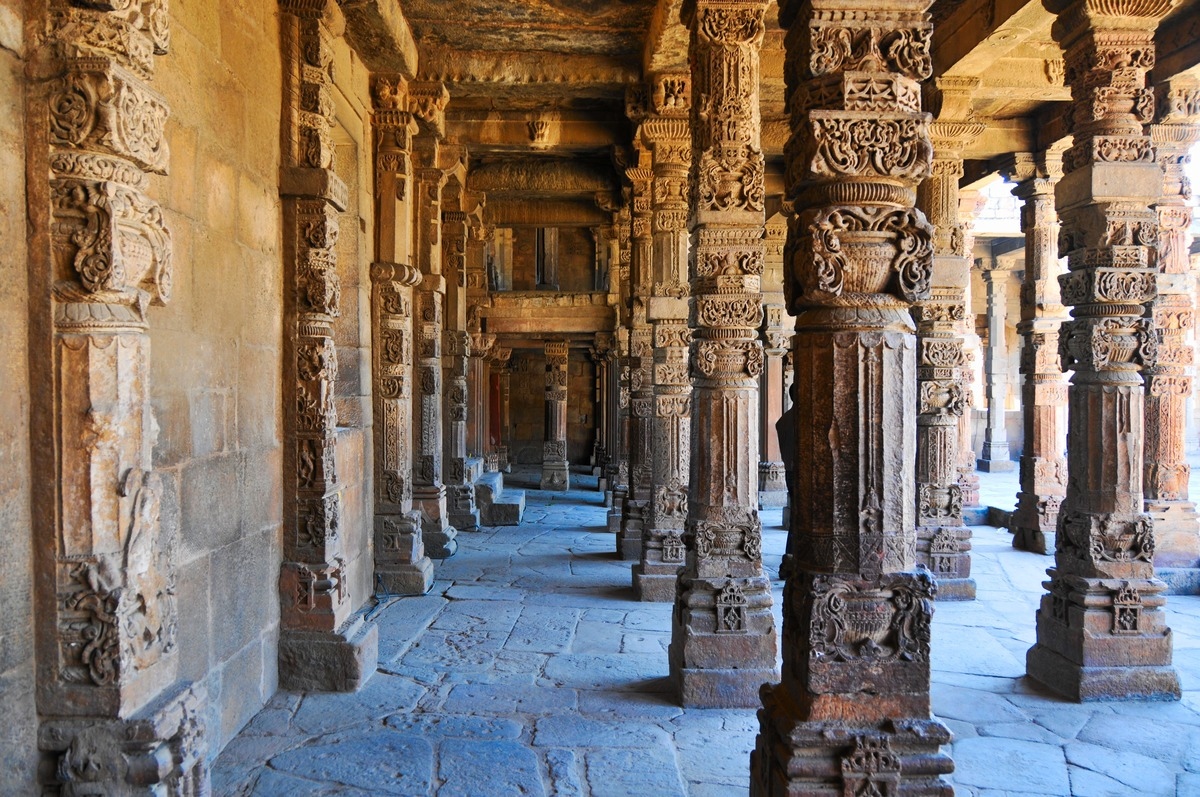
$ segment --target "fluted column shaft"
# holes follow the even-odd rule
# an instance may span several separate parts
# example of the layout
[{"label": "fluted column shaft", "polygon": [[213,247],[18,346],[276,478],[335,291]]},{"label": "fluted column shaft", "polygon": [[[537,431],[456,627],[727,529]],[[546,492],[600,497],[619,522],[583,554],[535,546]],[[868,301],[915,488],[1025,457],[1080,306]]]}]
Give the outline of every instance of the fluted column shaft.
[{"label": "fluted column shaft", "polygon": [[793,133],[785,148],[786,190],[796,209],[789,228],[785,286],[790,309],[797,314],[794,348],[798,407],[796,486],[785,574],[782,683],[763,688],[759,737],[751,759],[751,795],[868,794],[944,795],[950,787],[938,778],[953,767],[939,749],[951,736],[929,713],[930,623],[935,582],[928,570],[915,568],[917,349],[911,306],[930,297],[934,230],[915,206],[917,185],[931,173],[929,115],[922,113],[920,83],[933,71],[927,50],[932,31],[925,0],[892,3],[878,11],[844,3],[783,0],[779,19],[785,31],[787,99]]},{"label": "fluted column shaft", "polygon": [[758,686],[774,679],[777,644],[772,616],[770,584],[762,569],[761,526],[758,514],[758,380],[763,370],[763,351],[757,332],[762,322],[761,278],[763,270],[764,174],[759,103],[760,50],[765,32],[764,0],[699,1],[685,6],[684,20],[690,32],[689,57],[692,69],[692,136],[691,289],[692,449],[686,528],[687,552],[676,599],[669,656],[672,681],[684,706],[748,706],[756,704]]},{"label": "fluted column shaft", "polygon": [[1062,305],[1057,277],[1062,273],[1057,256],[1058,225],[1054,207],[1054,187],[1061,174],[1061,164],[1053,153],[1015,155],[1005,168],[1007,179],[1017,184],[1012,193],[1023,200],[1021,222],[1025,240],[1025,269],[1021,295],[1021,318],[1017,326],[1023,342],[1020,368],[1023,376],[1022,397],[1023,451],[1020,460],[1020,490],[1011,526],[1015,548],[1046,554],[1053,554],[1058,515],[1066,492],[1065,430],[1058,419],[1068,397],[1059,357],[1059,329],[1066,313]]},{"label": "fluted column shaft", "polygon": [[1068,273],[1059,277],[1063,301],[1073,312],[1061,331],[1062,367],[1075,371],[1068,390],[1068,486],[1059,522],[1055,560],[1037,616],[1037,643],[1027,654],[1028,675],[1071,699],[1134,698],[1179,698],[1179,680],[1171,664],[1171,636],[1162,611],[1164,584],[1153,576],[1154,529],[1142,503],[1144,393],[1140,371],[1158,343],[1142,306],[1155,296],[1154,244],[1159,224],[1152,206],[1161,192],[1161,173],[1143,125],[1152,120],[1153,96],[1144,79],[1154,60],[1154,26],[1170,5],[1117,0],[1108,6],[1114,16],[1088,16],[1082,3],[1065,7],[1051,31],[1066,53],[1067,75],[1073,99],[1074,144],[1063,155],[1064,176],[1055,189],[1061,229],[1058,251],[1068,259]]}]

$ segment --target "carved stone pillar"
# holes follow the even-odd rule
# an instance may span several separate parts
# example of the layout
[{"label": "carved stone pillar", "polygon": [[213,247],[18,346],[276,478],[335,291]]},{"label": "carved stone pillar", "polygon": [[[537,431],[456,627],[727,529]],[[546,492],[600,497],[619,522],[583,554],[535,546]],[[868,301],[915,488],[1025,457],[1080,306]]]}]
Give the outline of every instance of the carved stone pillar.
[{"label": "carved stone pillar", "polygon": [[692,452],[688,500],[686,561],[679,578],[669,652],[671,679],[684,706],[736,707],[756,705],[759,685],[777,679],[777,642],[772,613],[770,583],[763,571],[761,553],[762,532],[758,512],[758,381],[764,365],[758,331],[763,319],[761,293],[765,189],[759,102],[760,50],[765,31],[766,0],[700,0],[685,5],[683,18],[690,32],[689,51],[693,82],[692,131],[691,298]]},{"label": "carved stone pillar", "polygon": [[[469,235],[469,210],[475,210],[480,203],[463,192],[461,182],[453,181],[442,214],[442,262],[447,284],[443,364],[444,384],[444,475],[446,484],[448,521],[457,531],[477,531],[479,527],[479,512],[475,500],[474,478],[468,460],[467,441],[468,405],[471,398],[468,387],[471,352],[471,337],[467,329],[467,247]],[[467,153],[460,148],[451,155],[456,164],[465,162]]]},{"label": "carved stone pillar", "polygon": [[1017,326],[1024,342],[1020,367],[1024,378],[1022,391],[1023,451],[1020,460],[1020,490],[1011,523],[1014,548],[1046,554],[1054,553],[1058,514],[1066,493],[1065,431],[1058,420],[1068,398],[1059,358],[1059,329],[1066,313],[1062,306],[1057,278],[1061,272],[1057,255],[1057,218],[1054,211],[1054,185],[1061,176],[1061,162],[1058,153],[1045,152],[1037,154],[1016,153],[1000,166],[1007,180],[1016,184],[1013,193],[1023,201],[1021,221],[1025,239],[1025,269],[1021,297],[1021,319]]},{"label": "carved stone pillar", "polygon": [[568,341],[545,341],[545,432],[541,481],[540,485],[543,490],[565,491],[569,489],[569,463],[567,459],[567,405],[569,346]]},{"label": "carved stone pillar", "polygon": [[683,537],[686,514],[691,435],[690,382],[688,371],[688,348],[690,334],[687,323],[688,177],[691,155],[691,137],[689,119],[691,85],[687,75],[669,75],[656,78],[652,93],[654,115],[648,116],[638,129],[642,142],[653,152],[652,217],[652,287],[647,316],[653,327],[652,379],[653,401],[650,422],[652,446],[651,499],[646,514],[639,562],[632,567],[633,588],[640,601],[674,601],[677,573],[683,562]]},{"label": "carved stone pillar", "polygon": [[394,261],[409,257],[406,232],[411,140],[418,127],[407,109],[406,82],[401,78],[379,76],[373,85],[377,211],[377,262],[373,264],[371,293],[374,415],[375,495],[374,539],[376,580],[393,594],[425,594],[433,584],[433,564],[425,552],[418,513],[412,509],[412,288],[421,281],[421,273],[411,266]]},{"label": "carved stone pillar", "polygon": [[776,425],[785,409],[787,389],[785,385],[785,357],[790,347],[790,336],[785,328],[786,317],[783,293],[783,254],[787,230],[786,222],[780,219],[767,224],[765,228],[764,274],[763,279],[764,319],[761,334],[764,350],[764,369],[760,381],[760,424],[759,507],[779,507],[787,504],[786,464],[783,460]]},{"label": "carved stone pillar", "polygon": [[988,343],[984,351],[984,369],[987,409],[983,450],[976,464],[978,470],[986,472],[1009,472],[1016,467],[1010,458],[1006,427],[1006,406],[1009,386],[1006,335],[1009,272],[994,264],[982,272],[987,291]]},{"label": "carved stone pillar", "polygon": [[958,482],[959,419],[969,410],[968,394],[964,384],[966,359],[961,328],[966,317],[965,298],[970,279],[971,256],[966,249],[967,238],[959,220],[959,181],[963,174],[962,150],[983,132],[984,124],[971,120],[970,97],[978,79],[940,79],[931,90],[939,105],[938,118],[929,126],[935,153],[930,176],[918,187],[918,204],[934,229],[931,295],[914,308],[918,339],[917,496],[916,541],[917,561],[932,571],[938,583],[937,598],[945,600],[970,600],[975,598],[975,582],[971,579],[970,534],[963,521],[962,487]]},{"label": "carved stone pillar", "polygon": [[1154,97],[1144,78],[1154,59],[1154,28],[1170,4],[1130,0],[1114,0],[1100,17],[1089,14],[1081,2],[1051,6],[1061,12],[1051,32],[1066,52],[1066,75],[1072,91],[1073,146],[1063,154],[1064,176],[1055,190],[1061,227],[1058,250],[1068,258],[1068,273],[1059,277],[1063,302],[1072,309],[1072,320],[1062,325],[1060,349],[1064,369],[1074,370],[1068,393],[1068,487],[1059,522],[1055,560],[1037,616],[1037,643],[1027,654],[1028,675],[1070,699],[1135,698],[1179,699],[1181,686],[1171,663],[1171,634],[1162,611],[1164,583],[1153,577],[1154,526],[1143,508],[1143,385],[1139,371],[1158,343],[1142,306],[1155,295],[1154,245],[1159,232],[1152,204],[1160,197],[1162,176],[1143,125],[1152,121]]},{"label": "carved stone pillar", "polygon": [[483,459],[486,465],[489,456],[495,456],[488,442],[493,436],[491,428],[491,414],[489,410],[490,386],[489,364],[492,360],[492,355],[497,336],[478,332],[471,332],[467,391],[469,406],[467,418],[468,425],[467,450],[468,457]]},{"label": "carved stone pillar", "polygon": [[617,422],[614,429],[616,444],[610,467],[611,505],[607,517],[608,530],[616,535],[616,553],[621,554],[623,559],[621,523],[628,491],[628,463],[630,412],[629,387],[629,334],[627,329],[619,328],[616,332],[616,347],[613,354],[613,376],[615,384]]},{"label": "carved stone pillar", "polygon": [[443,273],[441,234],[442,193],[447,177],[439,162],[439,137],[437,133],[447,96],[445,88],[438,84],[412,83],[410,87],[410,108],[423,128],[414,143],[414,239],[415,261],[424,276],[416,291],[417,313],[414,334],[417,351],[413,413],[414,457],[414,505],[421,510],[424,541],[428,554],[435,559],[447,558],[457,551],[456,529],[450,522],[443,468],[444,452],[443,411],[444,390],[442,368],[446,282]]},{"label": "carved stone pillar", "polygon": [[284,440],[283,469],[284,545],[280,578],[281,618],[279,673],[281,689],[336,691],[357,689],[374,671],[377,654],[377,629],[353,612],[342,547],[342,491],[335,467],[336,415],[333,399],[338,367],[332,330],[340,293],[336,272],[338,215],[347,205],[347,188],[332,170],[333,148],[330,131],[333,103],[331,92],[332,36],[325,22],[336,13],[332,3],[283,1],[284,115],[286,145],[281,183],[284,238]]},{"label": "carved stone pillar", "polygon": [[593,452],[593,473],[598,476],[598,490],[607,493],[607,471],[611,439],[611,427],[615,403],[612,396],[610,372],[614,339],[611,333],[602,332],[595,335],[593,344],[588,350],[595,369],[595,388],[594,393],[596,424]]},{"label": "carved stone pillar", "polygon": [[630,249],[630,327],[629,386],[630,390],[629,415],[629,472],[628,491],[625,497],[617,549],[623,559],[640,560],[645,517],[651,498],[653,463],[652,419],[654,402],[653,369],[653,330],[648,318],[648,306],[652,283],[651,191],[653,182],[650,151],[639,147],[637,165],[627,169],[626,173],[632,184],[632,203]]},{"label": "carved stone pillar", "polygon": [[497,467],[500,472],[509,472],[511,468],[509,460],[509,447],[507,443],[511,436],[511,378],[512,368],[511,361],[512,349],[505,347],[495,347],[493,357],[492,368],[497,377],[498,409],[498,429],[494,430],[496,440],[495,449],[497,456]]},{"label": "carved stone pillar", "polygon": [[938,777],[953,767],[938,747],[950,740],[950,732],[930,715],[930,625],[936,582],[927,570],[917,567],[914,519],[916,505],[917,348],[910,307],[929,298],[934,230],[915,206],[917,185],[931,173],[929,116],[921,112],[920,82],[930,76],[928,0],[899,0],[878,11],[841,1],[785,0],[781,5],[792,134],[785,149],[788,196],[795,202],[786,258],[788,304],[796,314],[797,461],[794,509],[785,569],[782,684],[762,688],[761,730],[751,760],[751,795],[841,794],[946,795],[951,788]]},{"label": "carved stone pillar", "polygon": [[[38,747],[43,757],[40,786],[29,793],[148,795],[208,792],[203,737],[207,698],[203,687],[180,681],[176,629],[174,542],[159,521],[164,489],[151,457],[158,426],[152,412],[148,306],[167,304],[171,292],[172,238],[150,183],[150,174],[166,174],[169,157],[164,131],[170,108],[151,85],[158,55],[166,54],[170,36],[166,6],[151,2],[128,9],[119,4],[55,5],[37,22],[40,38],[27,55],[38,67],[29,73],[29,261],[35,336],[30,342],[35,381],[50,399],[33,408],[35,484],[44,485],[33,531],[36,620]],[[8,633],[30,634],[32,629],[8,627]],[[31,30],[36,7],[28,6]]]},{"label": "carved stone pillar", "polygon": [[[964,522],[973,525],[986,522],[987,508],[980,504],[979,478],[976,468],[976,458],[973,446],[973,424],[972,409],[976,404],[973,386],[981,364],[980,349],[980,339],[976,331],[971,282],[969,280],[964,289],[962,333],[964,353],[964,385],[968,398],[968,407],[959,418],[959,433],[958,482],[962,491],[964,514]],[[971,260],[974,247],[974,224],[976,218],[986,203],[986,198],[977,191],[960,191],[959,218],[964,240],[963,249]]]},{"label": "carved stone pillar", "polygon": [[1184,171],[1190,150],[1200,137],[1200,85],[1176,81],[1161,87],[1159,119],[1149,130],[1163,174],[1163,189],[1157,205],[1159,232],[1157,248],[1157,294],[1148,311],[1157,335],[1157,350],[1146,364],[1145,453],[1145,507],[1154,524],[1156,574],[1168,582],[1169,592],[1195,594],[1200,592],[1200,520],[1188,493],[1190,470],[1186,457],[1185,420],[1193,383],[1190,372],[1195,350],[1186,337],[1194,327],[1194,281],[1189,262],[1191,217],[1190,190]]}]

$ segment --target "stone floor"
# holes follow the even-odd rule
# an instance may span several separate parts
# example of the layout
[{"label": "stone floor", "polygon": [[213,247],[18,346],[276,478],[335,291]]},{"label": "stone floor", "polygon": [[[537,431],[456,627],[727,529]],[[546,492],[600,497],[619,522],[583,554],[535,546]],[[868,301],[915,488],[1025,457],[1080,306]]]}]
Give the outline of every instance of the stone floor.
[{"label": "stone floor", "polygon": [[[758,726],[753,710],[682,710],[671,703],[666,676],[671,606],[634,602],[628,562],[617,561],[593,478],[572,474],[574,489],[563,495],[529,489],[525,524],[459,535],[460,553],[437,566],[437,581],[428,596],[387,599],[376,614],[380,629],[380,670],[357,695],[277,695],[227,747],[214,766],[214,795],[596,795],[739,795],[748,792],[748,758]],[[1171,597],[1168,607],[1185,697],[1181,703],[1069,703],[1051,696],[1024,678],[1024,652],[1034,640],[1033,614],[1048,557],[1013,550],[1004,530],[975,528],[976,602],[938,604],[934,625],[932,706],[955,732],[953,784],[962,795],[1200,795],[1200,597]],[[766,566],[775,574],[785,541],[777,509],[764,512]]]}]

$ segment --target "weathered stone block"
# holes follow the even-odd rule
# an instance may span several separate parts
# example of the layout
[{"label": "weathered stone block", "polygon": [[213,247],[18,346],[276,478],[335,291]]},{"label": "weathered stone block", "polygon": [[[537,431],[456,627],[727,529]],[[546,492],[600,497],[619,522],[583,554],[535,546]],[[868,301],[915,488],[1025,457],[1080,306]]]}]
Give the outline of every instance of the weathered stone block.
[{"label": "weathered stone block", "polygon": [[368,680],[375,670],[378,657],[378,627],[356,615],[337,633],[285,629],[281,634],[279,644],[279,666],[280,688],[295,691],[339,692],[356,691]]}]

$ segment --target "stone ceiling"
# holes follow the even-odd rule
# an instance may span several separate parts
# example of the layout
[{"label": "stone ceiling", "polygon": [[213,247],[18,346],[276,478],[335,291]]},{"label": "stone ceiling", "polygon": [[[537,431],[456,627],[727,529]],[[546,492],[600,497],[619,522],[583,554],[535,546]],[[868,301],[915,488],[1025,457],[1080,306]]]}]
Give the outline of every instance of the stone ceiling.
[{"label": "stone ceiling", "polygon": [[[452,95],[447,111],[449,136],[468,146],[474,160],[490,163],[515,157],[523,160],[585,156],[603,162],[614,146],[628,146],[634,131],[624,115],[625,86],[659,74],[687,71],[687,33],[679,20],[681,0],[402,0],[398,3],[416,41],[418,79],[444,81]],[[1062,53],[1049,33],[1053,18],[1040,0],[938,0],[933,4],[935,77],[979,80],[969,110],[972,117],[989,123],[988,131],[966,154],[969,159],[986,160],[1005,152],[1046,146],[1064,135],[1061,110],[1070,97],[1063,83]],[[778,164],[787,132],[783,98],[783,39],[773,6],[768,13],[770,27],[762,53],[764,150]],[[1174,71],[1200,60],[1200,0],[1183,0],[1160,30],[1161,46]],[[533,136],[530,122],[549,122],[550,136]]]}]

